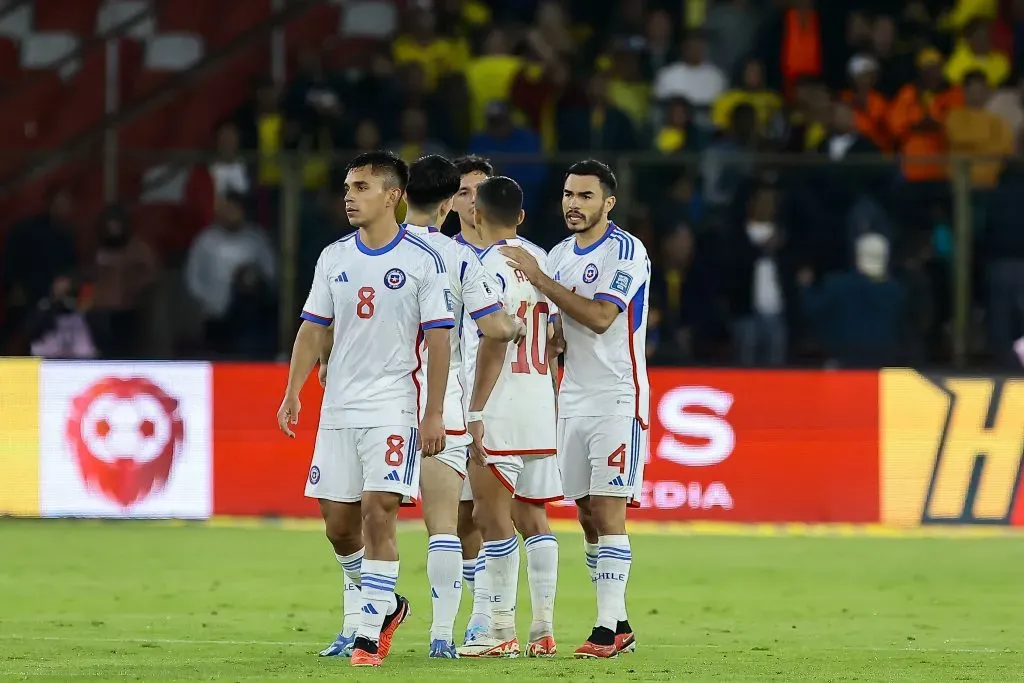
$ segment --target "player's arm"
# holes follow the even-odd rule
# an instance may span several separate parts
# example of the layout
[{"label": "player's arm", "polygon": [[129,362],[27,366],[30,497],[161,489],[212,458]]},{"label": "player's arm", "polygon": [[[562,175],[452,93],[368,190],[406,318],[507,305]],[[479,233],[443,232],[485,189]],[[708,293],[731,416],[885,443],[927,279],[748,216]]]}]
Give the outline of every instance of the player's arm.
[{"label": "player's arm", "polygon": [[295,436],[289,425],[297,424],[300,408],[299,393],[309,374],[322,355],[324,346],[334,339],[329,330],[333,323],[334,304],[328,280],[323,269],[322,256],[315,269],[312,286],[301,315],[303,321],[298,331],[293,345],[285,394],[277,415],[279,427],[290,439]]},{"label": "player's arm", "polygon": [[479,465],[485,465],[486,459],[483,450],[483,436],[484,426],[481,418],[481,414],[495,386],[505,361],[507,342],[484,337],[480,341],[477,353],[476,371],[468,413],[468,429],[474,440],[469,452]]},{"label": "player's arm", "polygon": [[602,298],[589,299],[567,289],[544,272],[534,257],[521,247],[501,247],[500,251],[510,259],[510,265],[521,270],[535,287],[559,309],[561,314],[568,316],[598,334],[603,334],[611,325],[622,310],[615,302]]},{"label": "player's arm", "polygon": [[[450,344],[450,326],[429,328],[424,330],[424,338],[426,343],[428,359],[426,377],[427,391],[426,396],[425,417],[435,417],[443,420],[443,408],[448,379],[451,349]],[[443,450],[443,446],[435,451]]]},{"label": "player's arm", "polygon": [[426,345],[428,358],[426,375],[427,391],[424,414],[420,422],[420,439],[423,456],[432,456],[444,450],[445,434],[443,419],[443,407],[450,362],[450,330],[455,326],[453,297],[449,288],[449,278],[443,265],[436,265],[432,260],[425,268],[419,284],[418,299],[421,328]]},{"label": "player's arm", "polygon": [[525,326],[516,318],[505,311],[500,300],[498,283],[487,271],[475,255],[469,254],[462,264],[462,293],[467,313],[475,322],[481,336],[500,341],[515,341],[525,333]]}]

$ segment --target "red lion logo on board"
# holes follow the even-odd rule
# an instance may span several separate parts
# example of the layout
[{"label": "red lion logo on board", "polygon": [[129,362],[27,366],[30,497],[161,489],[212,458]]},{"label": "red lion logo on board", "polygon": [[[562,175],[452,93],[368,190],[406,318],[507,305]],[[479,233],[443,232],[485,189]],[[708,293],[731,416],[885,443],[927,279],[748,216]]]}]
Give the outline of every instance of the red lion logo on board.
[{"label": "red lion logo on board", "polygon": [[184,438],[184,426],[179,410],[179,401],[148,379],[139,377],[127,378],[108,377],[95,382],[73,399],[65,430],[67,441],[76,458],[82,477],[88,488],[127,508],[163,488],[169,478],[175,458],[180,452]]}]

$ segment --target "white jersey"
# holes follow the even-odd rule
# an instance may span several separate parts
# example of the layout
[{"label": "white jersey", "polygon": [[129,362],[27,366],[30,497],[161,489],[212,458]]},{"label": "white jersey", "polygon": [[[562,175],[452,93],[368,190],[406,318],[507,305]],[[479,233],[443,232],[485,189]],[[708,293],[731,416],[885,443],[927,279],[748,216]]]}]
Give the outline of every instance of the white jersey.
[{"label": "white jersey", "polygon": [[[486,269],[498,280],[506,310],[524,321],[527,331],[524,339],[519,345],[508,344],[504,365],[484,408],[485,440],[488,456],[536,456],[553,454],[555,445],[555,398],[547,355],[548,322],[557,312],[553,304],[533,286],[522,272],[508,265],[507,258],[497,249],[504,245],[523,247],[537,259],[542,269],[546,271],[547,254],[542,248],[520,239],[501,240],[483,252],[481,259]],[[496,451],[487,434],[501,435],[502,446]]]},{"label": "white jersey", "polygon": [[[475,322],[468,314],[464,314],[460,323],[460,331],[462,342],[462,355],[463,361],[461,375],[464,388],[463,402],[465,410],[468,411],[474,385],[476,360],[479,344],[479,329]],[[469,249],[479,257],[484,253],[485,249],[481,249],[464,240],[461,233],[457,233],[453,240]]]},{"label": "white jersey", "polygon": [[[498,291],[498,284],[486,271],[474,251],[444,235],[437,228],[408,225],[404,225],[408,232],[421,238],[437,251],[444,260],[449,281],[448,290],[451,295],[452,310],[456,321],[462,321],[464,317],[474,320],[499,310],[502,306]],[[465,443],[458,443],[458,438],[450,446],[466,445],[470,442],[466,425],[464,394],[471,392],[472,388],[465,389],[463,384],[461,331],[457,325],[450,333],[451,352],[447,387],[444,404],[444,422],[447,436],[465,437]],[[422,387],[426,385],[426,364],[429,360],[426,354],[425,341],[420,350],[425,362],[418,367],[417,380]],[[425,409],[425,405],[421,405],[421,411]]]},{"label": "white jersey", "polygon": [[326,247],[317,261],[311,290],[300,317],[324,326],[334,323],[333,345],[328,367],[328,381],[321,410],[321,429],[364,428],[383,426],[417,426],[422,389],[415,375],[421,360],[418,348],[422,329],[454,327],[455,317],[445,262],[437,250],[402,228],[390,243],[376,250],[363,245],[357,231]]},{"label": "white jersey", "polygon": [[645,247],[639,239],[610,223],[607,230],[599,240],[585,249],[578,248],[574,235],[556,245],[549,255],[548,264],[559,284],[587,298],[612,302],[625,314],[618,316],[604,334],[599,335],[567,316],[561,316],[565,340],[564,372],[558,395],[558,417],[571,417],[620,415],[635,417],[645,429],[649,424],[649,387],[646,364],[646,342],[651,265]]}]

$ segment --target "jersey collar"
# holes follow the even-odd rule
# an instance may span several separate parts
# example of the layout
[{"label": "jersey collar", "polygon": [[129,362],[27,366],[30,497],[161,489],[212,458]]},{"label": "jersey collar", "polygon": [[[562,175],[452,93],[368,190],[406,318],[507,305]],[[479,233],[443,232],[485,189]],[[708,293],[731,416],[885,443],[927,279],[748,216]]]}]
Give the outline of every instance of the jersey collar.
[{"label": "jersey collar", "polygon": [[382,255],[392,250],[403,238],[406,233],[406,226],[402,223],[395,237],[387,244],[377,249],[373,249],[362,243],[357,229],[355,240],[359,251],[364,254],[372,256]]},{"label": "jersey collar", "polygon": [[460,232],[455,235],[454,240],[470,248],[480,256],[487,248],[481,248],[477,246],[466,241],[461,232]]},{"label": "jersey collar", "polygon": [[405,223],[400,225],[412,234],[418,234],[437,233],[441,231],[438,228],[433,226],[421,226]]},{"label": "jersey collar", "polygon": [[601,245],[611,234],[617,227],[612,221],[609,221],[607,229],[601,237],[595,242],[589,246],[581,249],[575,239],[573,241],[573,250],[576,255],[584,255],[593,251]]}]

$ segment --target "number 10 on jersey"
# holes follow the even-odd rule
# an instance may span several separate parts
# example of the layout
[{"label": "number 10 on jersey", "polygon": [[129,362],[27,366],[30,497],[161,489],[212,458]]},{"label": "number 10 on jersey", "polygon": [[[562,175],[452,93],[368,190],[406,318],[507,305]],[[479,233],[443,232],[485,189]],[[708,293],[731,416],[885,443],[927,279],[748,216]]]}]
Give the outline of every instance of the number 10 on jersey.
[{"label": "number 10 on jersey", "polygon": [[[544,375],[548,374],[547,348],[547,328],[549,308],[547,302],[539,302],[534,306],[531,320],[526,319],[528,312],[529,305],[526,301],[522,301],[516,314],[523,322],[527,329],[526,337],[518,345],[516,360],[511,363],[512,372],[516,374],[529,374],[532,368],[537,374]],[[528,359],[527,345],[530,347]]]}]

